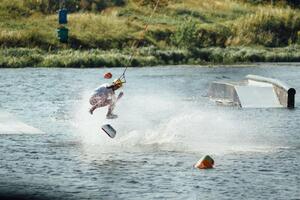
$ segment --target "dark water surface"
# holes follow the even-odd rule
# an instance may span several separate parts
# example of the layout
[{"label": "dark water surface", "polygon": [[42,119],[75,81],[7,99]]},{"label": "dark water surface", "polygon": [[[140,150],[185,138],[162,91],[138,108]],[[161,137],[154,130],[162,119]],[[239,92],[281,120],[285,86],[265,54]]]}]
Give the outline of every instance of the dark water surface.
[{"label": "dark water surface", "polygon": [[[127,81],[124,91],[125,95],[118,104],[115,112],[119,115],[118,119],[111,122],[118,132],[116,138],[112,140],[100,131],[101,124],[105,122],[104,117],[107,108],[99,109],[92,117],[88,113],[89,106],[87,100],[92,90],[104,81],[102,74],[107,71],[120,75],[123,69],[0,69],[0,109],[13,114],[22,121],[41,130],[46,134],[0,134],[0,196],[39,199],[213,199],[300,199],[300,113],[299,108],[292,110],[276,108],[250,109],[217,106],[206,97],[209,83],[216,80],[226,80],[233,81],[243,79],[248,73],[280,79],[300,91],[300,67],[292,64],[273,65],[268,63],[255,66],[247,67],[163,67],[129,69],[127,73]],[[192,167],[205,154],[211,155],[215,160],[215,169],[201,171]],[[300,105],[299,99],[296,94],[296,106]]]}]

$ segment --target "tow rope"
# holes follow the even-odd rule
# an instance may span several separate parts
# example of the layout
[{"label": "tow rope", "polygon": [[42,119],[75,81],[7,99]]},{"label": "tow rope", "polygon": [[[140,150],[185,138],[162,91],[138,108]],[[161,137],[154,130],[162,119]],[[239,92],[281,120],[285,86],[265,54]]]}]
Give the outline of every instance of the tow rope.
[{"label": "tow rope", "polygon": [[130,56],[128,60],[128,62],[123,72],[118,79],[122,81],[124,83],[126,83],[126,79],[125,76],[126,72],[132,61],[134,56],[136,55],[137,51],[137,47],[138,47],[140,43],[142,38],[144,38],[144,36],[148,29],[150,20],[152,18],[158,7],[159,3],[160,0],[157,0],[154,9],[153,8],[152,12],[148,19],[148,22],[145,26],[140,36],[141,39],[139,39],[136,41],[134,41],[131,47],[131,48],[133,51]]}]

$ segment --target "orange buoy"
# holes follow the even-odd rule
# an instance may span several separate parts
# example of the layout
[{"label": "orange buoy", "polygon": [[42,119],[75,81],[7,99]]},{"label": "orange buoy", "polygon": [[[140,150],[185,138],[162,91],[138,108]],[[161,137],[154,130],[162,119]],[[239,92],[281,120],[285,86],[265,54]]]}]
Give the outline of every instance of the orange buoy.
[{"label": "orange buoy", "polygon": [[214,162],[214,161],[209,155],[205,155],[207,156],[202,157],[195,165],[194,167],[200,169],[209,169],[213,168]]},{"label": "orange buoy", "polygon": [[109,72],[107,73],[105,73],[104,76],[105,79],[109,79],[112,78],[112,74]]}]

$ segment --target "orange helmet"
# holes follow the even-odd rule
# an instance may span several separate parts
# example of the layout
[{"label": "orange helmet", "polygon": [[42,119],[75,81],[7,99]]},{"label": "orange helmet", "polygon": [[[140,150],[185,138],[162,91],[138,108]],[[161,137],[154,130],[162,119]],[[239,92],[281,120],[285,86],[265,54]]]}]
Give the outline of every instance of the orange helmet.
[{"label": "orange helmet", "polygon": [[109,79],[112,78],[112,74],[109,72],[107,73],[105,73],[104,76],[105,79]]}]

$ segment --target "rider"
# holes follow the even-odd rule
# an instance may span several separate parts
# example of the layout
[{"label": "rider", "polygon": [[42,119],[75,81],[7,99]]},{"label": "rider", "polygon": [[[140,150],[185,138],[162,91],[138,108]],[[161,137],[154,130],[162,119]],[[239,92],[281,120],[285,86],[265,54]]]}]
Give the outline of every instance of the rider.
[{"label": "rider", "polygon": [[91,115],[92,113],[93,115],[94,110],[101,107],[108,106],[108,111],[106,115],[107,120],[108,119],[113,119],[118,117],[118,116],[112,113],[112,112],[115,107],[116,102],[123,96],[123,92],[120,92],[117,98],[116,99],[115,92],[115,91],[122,87],[123,83],[121,79],[115,79],[112,84],[110,84],[106,83],[101,85],[97,88],[94,91],[89,101],[92,106],[89,111]]}]

